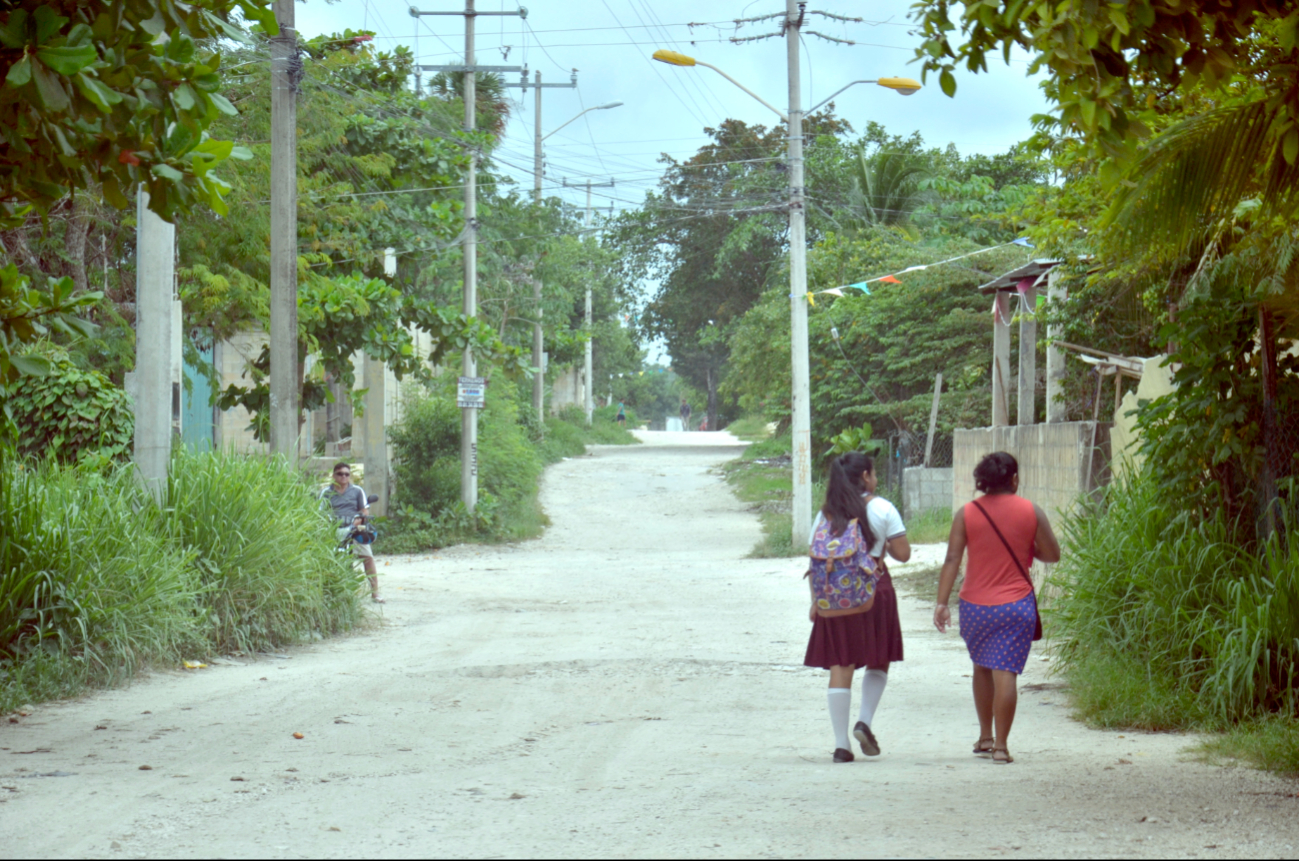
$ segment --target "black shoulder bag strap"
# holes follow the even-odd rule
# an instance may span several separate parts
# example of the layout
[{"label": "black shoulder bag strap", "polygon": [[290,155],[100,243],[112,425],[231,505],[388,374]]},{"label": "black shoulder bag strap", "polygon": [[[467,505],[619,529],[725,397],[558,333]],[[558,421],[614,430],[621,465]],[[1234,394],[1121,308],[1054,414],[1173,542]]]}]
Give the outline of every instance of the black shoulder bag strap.
[{"label": "black shoulder bag strap", "polygon": [[1010,545],[994,521],[977,500],[972,500],[972,504],[980,511],[991,526],[1010,556],[1023,577],[1027,580],[1034,598],[1035,614],[1035,629],[1033,639],[1035,641],[1041,640],[1043,636],[1042,624],[1040,614],[1037,610],[1037,601],[1033,582],[1030,576],[1018,559]]}]

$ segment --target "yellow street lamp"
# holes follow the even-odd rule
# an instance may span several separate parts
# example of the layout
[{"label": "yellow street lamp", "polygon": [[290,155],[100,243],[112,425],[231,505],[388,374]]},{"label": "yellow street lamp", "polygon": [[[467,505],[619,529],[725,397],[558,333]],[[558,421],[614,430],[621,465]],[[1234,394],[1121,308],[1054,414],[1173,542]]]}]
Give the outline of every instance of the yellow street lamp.
[{"label": "yellow street lamp", "polygon": [[[810,375],[808,348],[805,227],[802,112],[800,102],[798,24],[801,20],[792,0],[787,0],[786,38],[788,58],[790,107],[788,115],[773,106],[718,68],[682,53],[665,49],[656,50],[651,57],[658,61],[679,67],[704,66],[717,72],[778,115],[787,125],[789,176],[791,343],[793,475],[793,541],[797,547],[810,532],[812,505]],[[922,89],[920,82],[904,77],[885,77],[878,79],[853,81],[805,113],[811,113],[851,86],[861,83],[874,83],[903,95],[910,95]]]}]

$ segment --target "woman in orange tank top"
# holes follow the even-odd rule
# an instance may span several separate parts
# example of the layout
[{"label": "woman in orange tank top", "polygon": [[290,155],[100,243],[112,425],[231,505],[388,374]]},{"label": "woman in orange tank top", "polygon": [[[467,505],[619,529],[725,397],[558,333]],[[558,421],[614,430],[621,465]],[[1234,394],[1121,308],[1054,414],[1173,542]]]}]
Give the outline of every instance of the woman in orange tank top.
[{"label": "woman in orange tank top", "polygon": [[960,599],[960,631],[973,663],[973,694],[981,732],[973,753],[991,753],[993,761],[1004,765],[1014,761],[1008,751],[1008,735],[1014,720],[1017,702],[1017,676],[1023,672],[1037,623],[1037,604],[1028,570],[1034,558],[1052,564],[1060,559],[1060,549],[1047,517],[1039,506],[1017,495],[1019,483],[1017,460],[1007,452],[995,452],[984,457],[974,471],[976,489],[985,494],[955,512],[939,584],[934,624],[943,633],[952,620],[947,604],[965,552],[969,557]]}]

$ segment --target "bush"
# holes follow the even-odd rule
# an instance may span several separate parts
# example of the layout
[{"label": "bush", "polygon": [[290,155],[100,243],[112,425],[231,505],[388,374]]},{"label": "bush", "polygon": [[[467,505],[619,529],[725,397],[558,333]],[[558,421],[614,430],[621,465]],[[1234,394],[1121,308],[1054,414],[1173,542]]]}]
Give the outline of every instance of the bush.
[{"label": "bush", "polygon": [[175,455],[165,504],[157,507],[141,488],[131,465],[105,471],[95,464],[17,463],[11,452],[0,451],[0,712],[40,699],[75,694],[87,686],[108,685],[129,677],[144,665],[177,663],[212,652],[278,646],[353,627],[362,617],[358,577],[334,551],[332,526],[299,476],[285,465],[215,453]]},{"label": "bush", "polygon": [[473,513],[461,503],[460,410],[455,406],[454,391],[443,382],[431,389],[409,388],[402,420],[388,432],[396,460],[394,471],[397,512],[377,547],[386,552],[411,552],[471,539],[506,540],[532,536],[544,522],[535,498],[544,461],[532,436],[539,431],[530,407],[523,409],[509,387],[489,388],[486,407],[480,412],[478,448],[479,503]]},{"label": "bush", "polygon": [[51,348],[42,352],[53,368],[49,376],[22,376],[12,385],[7,404],[18,432],[18,450],[21,455],[49,457],[67,463],[89,458],[101,463],[114,460],[123,461],[130,457],[134,430],[134,416],[127,393],[114,386],[101,372],[78,368],[65,352]]},{"label": "bush", "polygon": [[1062,657],[1082,714],[1108,725],[1128,725],[1156,729],[1223,726],[1273,713],[1295,717],[1299,708],[1299,542],[1285,542],[1281,537],[1297,525],[1294,510],[1285,512],[1286,525],[1253,555],[1231,540],[1232,528],[1221,514],[1196,523],[1162,498],[1157,481],[1145,471],[1125,483],[1110,485],[1099,502],[1087,505],[1061,523],[1065,556],[1052,577],[1061,594],[1046,611],[1048,623],[1063,642]]},{"label": "bush", "polygon": [[360,621],[361,613],[357,598],[362,584],[349,556],[336,551],[335,523],[300,474],[283,461],[249,458],[222,452],[192,453],[181,447],[172,459],[164,505],[168,512],[162,522],[169,541],[192,552],[201,587],[200,600],[207,613],[208,639],[217,650],[259,651],[349,629]]}]

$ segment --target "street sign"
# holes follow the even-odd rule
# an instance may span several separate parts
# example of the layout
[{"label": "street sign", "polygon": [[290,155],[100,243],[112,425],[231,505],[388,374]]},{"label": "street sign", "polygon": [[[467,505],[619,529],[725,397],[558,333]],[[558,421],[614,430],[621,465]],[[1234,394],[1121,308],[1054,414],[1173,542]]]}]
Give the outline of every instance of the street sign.
[{"label": "street sign", "polygon": [[462,376],[458,378],[457,395],[457,407],[464,409],[481,409],[485,407],[485,395],[486,379],[482,377],[468,377]]}]

